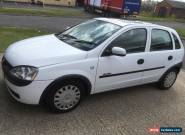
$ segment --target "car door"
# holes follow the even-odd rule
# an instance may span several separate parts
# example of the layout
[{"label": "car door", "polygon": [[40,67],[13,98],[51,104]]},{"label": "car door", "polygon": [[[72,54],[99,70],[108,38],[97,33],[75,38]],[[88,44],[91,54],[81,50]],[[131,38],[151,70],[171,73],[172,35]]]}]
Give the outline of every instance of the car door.
[{"label": "car door", "polygon": [[174,60],[175,56],[174,55],[174,48],[173,44],[172,37],[169,31],[157,28],[152,28],[151,31],[151,39],[150,45],[148,49],[147,56],[145,60],[145,69],[149,69],[144,72],[143,81],[144,83],[155,82],[159,80],[160,78],[169,67],[173,65],[175,61]]},{"label": "car door", "polygon": [[[147,29],[145,28],[131,28],[133,29],[129,29],[125,32],[124,32],[111,42],[104,50],[102,54],[99,58],[99,62],[98,63],[96,80],[95,87],[95,93],[112,89],[116,89],[118,88],[136,85],[141,83],[142,73],[144,66],[145,53],[145,49],[147,41]],[[120,47],[125,49],[127,53],[126,56],[120,56],[110,55],[110,53],[113,47]]]}]

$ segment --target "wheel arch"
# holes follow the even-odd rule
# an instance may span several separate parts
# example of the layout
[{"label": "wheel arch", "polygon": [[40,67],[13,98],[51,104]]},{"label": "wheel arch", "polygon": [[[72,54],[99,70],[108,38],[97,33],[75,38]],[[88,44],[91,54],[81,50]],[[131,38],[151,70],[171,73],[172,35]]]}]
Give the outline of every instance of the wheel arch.
[{"label": "wheel arch", "polygon": [[82,82],[85,87],[85,93],[86,95],[90,95],[91,89],[92,89],[92,85],[89,79],[86,77],[82,75],[74,74],[70,74],[72,75],[67,75],[60,77],[56,79],[48,85],[44,91],[43,92],[40,98],[39,104],[43,104],[45,100],[45,98],[47,94],[48,91],[50,90],[59,83],[60,83],[65,80],[65,81],[70,79],[77,80],[81,82]]},{"label": "wheel arch", "polygon": [[160,82],[162,79],[165,75],[165,74],[171,70],[176,70],[177,72],[178,73],[179,73],[181,68],[183,64],[183,62],[179,62],[181,63],[176,64],[168,69],[169,70],[165,71],[159,80]]}]

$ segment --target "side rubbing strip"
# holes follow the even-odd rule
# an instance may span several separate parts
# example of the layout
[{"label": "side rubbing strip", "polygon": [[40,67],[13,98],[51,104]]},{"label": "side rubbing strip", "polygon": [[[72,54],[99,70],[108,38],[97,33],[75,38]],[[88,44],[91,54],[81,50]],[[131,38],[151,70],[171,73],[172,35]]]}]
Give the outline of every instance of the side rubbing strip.
[{"label": "side rubbing strip", "polygon": [[99,78],[104,78],[109,77],[118,76],[122,75],[135,73],[148,71],[160,69],[165,68],[165,66],[161,66],[163,67],[159,67],[147,69],[140,70],[127,72],[114,74],[110,74],[99,76]]}]

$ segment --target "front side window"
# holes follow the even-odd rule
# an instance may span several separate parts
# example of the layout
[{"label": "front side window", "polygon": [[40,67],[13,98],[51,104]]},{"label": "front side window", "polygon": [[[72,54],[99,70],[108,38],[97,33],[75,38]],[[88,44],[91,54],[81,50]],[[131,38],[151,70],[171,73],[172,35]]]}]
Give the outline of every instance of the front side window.
[{"label": "front side window", "polygon": [[98,20],[93,19],[86,22],[80,24],[74,27],[56,35],[59,39],[74,47],[87,51],[91,50],[98,46],[99,45],[111,36],[120,29],[122,28],[121,26],[111,23],[99,20]]},{"label": "front side window", "polygon": [[150,51],[159,51],[168,50],[172,50],[173,48],[172,40],[170,35],[169,32],[168,32],[164,30],[157,29],[153,29],[152,31],[151,40],[151,44]]},{"label": "front side window", "polygon": [[180,49],[181,47],[180,43],[176,35],[174,34],[172,34],[175,42],[175,49]]},{"label": "front side window", "polygon": [[138,29],[133,29],[126,32],[122,34],[111,43],[109,47],[108,48],[110,52],[113,46],[114,47],[120,47],[125,49],[128,55],[128,53],[133,53],[144,52],[145,50],[146,43],[147,39],[147,30],[143,28],[136,28]]}]

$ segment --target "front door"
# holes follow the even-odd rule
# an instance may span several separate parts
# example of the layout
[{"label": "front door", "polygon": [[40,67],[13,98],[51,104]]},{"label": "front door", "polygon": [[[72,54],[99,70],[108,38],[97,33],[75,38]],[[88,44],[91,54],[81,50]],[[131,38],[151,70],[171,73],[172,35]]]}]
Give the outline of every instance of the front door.
[{"label": "front door", "polygon": [[[136,85],[141,83],[142,77],[142,71],[144,68],[144,60],[146,56],[145,51],[146,44],[147,38],[147,30],[144,28],[134,28],[136,29],[131,29],[123,33],[114,40],[110,44],[104,51],[102,55],[99,59],[99,62],[97,72],[95,89],[95,93],[112,89],[116,89],[118,88]],[[110,55],[111,49],[114,47],[120,47],[124,48],[127,52],[126,56],[118,56]]]}]

